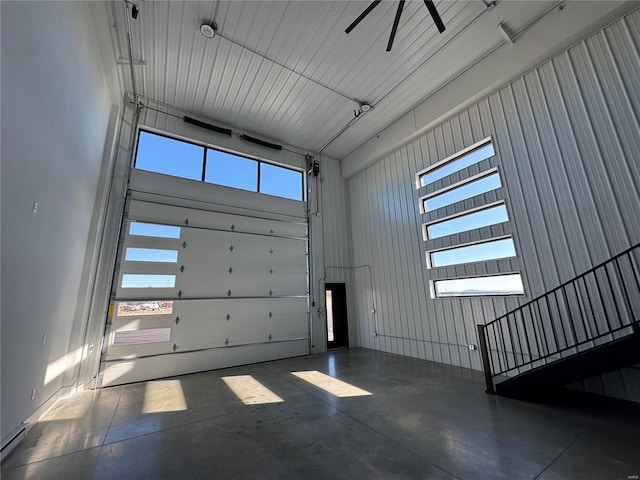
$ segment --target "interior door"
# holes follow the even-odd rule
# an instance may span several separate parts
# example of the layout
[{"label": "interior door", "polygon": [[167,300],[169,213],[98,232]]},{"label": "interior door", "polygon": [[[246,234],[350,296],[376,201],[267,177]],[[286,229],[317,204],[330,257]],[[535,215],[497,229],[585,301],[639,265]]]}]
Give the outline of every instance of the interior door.
[{"label": "interior door", "polygon": [[325,286],[325,299],[327,322],[327,348],[329,349],[349,346],[348,331],[347,305],[346,300],[346,287],[344,283],[327,283]]}]

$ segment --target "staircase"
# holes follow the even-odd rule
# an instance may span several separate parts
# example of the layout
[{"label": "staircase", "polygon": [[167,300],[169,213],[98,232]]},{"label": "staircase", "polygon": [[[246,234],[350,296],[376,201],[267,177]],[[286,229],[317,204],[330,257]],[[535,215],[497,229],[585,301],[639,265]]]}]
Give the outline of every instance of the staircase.
[{"label": "staircase", "polygon": [[484,325],[477,325],[478,335],[488,393],[529,400],[541,400],[558,387],[640,362],[640,243],[534,299]]}]

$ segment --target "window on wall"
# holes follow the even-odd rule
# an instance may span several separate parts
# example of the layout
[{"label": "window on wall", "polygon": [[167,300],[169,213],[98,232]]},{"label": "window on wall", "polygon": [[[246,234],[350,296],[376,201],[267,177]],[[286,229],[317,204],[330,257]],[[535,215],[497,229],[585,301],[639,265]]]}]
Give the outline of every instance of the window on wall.
[{"label": "window on wall", "polygon": [[302,200],[303,196],[302,184],[303,184],[302,172],[297,171],[273,165],[262,163],[260,166],[260,192],[283,197],[295,200]]},{"label": "window on wall", "polygon": [[440,190],[421,198],[421,206],[423,213],[434,210],[463,201],[469,198],[483,194],[501,187],[502,186],[499,173],[494,168],[480,175],[455,184],[449,187]]},{"label": "window on wall", "polygon": [[504,201],[497,204],[493,204],[493,206],[485,206],[479,209],[475,209],[468,211],[433,222],[424,224],[424,238],[425,240],[438,238],[502,223],[507,222],[509,219]]},{"label": "window on wall", "polygon": [[437,280],[433,281],[433,293],[436,298],[449,297],[469,297],[523,295],[524,291],[520,272],[507,274]]},{"label": "window on wall", "polygon": [[516,256],[515,247],[512,238],[505,238],[448,248],[429,252],[429,267],[437,267],[462,264],[507,258]]},{"label": "window on wall", "polygon": [[275,165],[259,160],[245,157],[141,130],[139,137],[135,168],[162,174],[260,193],[301,201],[304,199],[303,175],[301,171]]},{"label": "window on wall", "polygon": [[[437,272],[441,270],[471,263],[477,264],[518,257],[513,235],[492,236],[486,239],[487,234],[496,234],[491,230],[479,230],[487,227],[504,225],[511,222],[504,199],[491,203],[483,202],[485,193],[502,188],[502,180],[497,167],[486,166],[479,174],[464,177],[469,167],[495,156],[495,149],[491,138],[487,138],[417,173],[416,180],[418,190],[426,187],[427,193],[419,198],[419,208],[422,215],[430,214],[431,220],[423,225],[423,237],[425,242],[442,238],[446,246],[431,250],[427,249],[426,256],[427,267]],[[497,274],[432,280],[432,298],[524,295],[521,272],[510,272]],[[459,209],[462,201],[472,199],[476,207],[446,216],[443,207],[452,206]],[[463,243],[454,235],[474,231],[477,241]],[[464,178],[457,182],[450,176],[457,173]],[[436,186],[436,190],[428,192],[430,186]],[[508,262],[497,266],[510,266]],[[438,181],[443,181],[437,185],[432,185]],[[442,270],[449,273],[453,270]]]},{"label": "window on wall", "polygon": [[416,174],[418,188],[427,185],[489,158],[495,155],[495,153],[491,139],[486,139],[452,156],[445,159],[421,171]]},{"label": "window on wall", "polygon": [[139,169],[195,180],[201,180],[202,176],[203,153],[201,147],[188,143],[175,140],[170,138],[141,131],[139,137],[135,167]]},{"label": "window on wall", "polygon": [[258,161],[230,154],[212,149],[207,149],[205,176],[205,182],[257,192],[258,188],[257,180],[258,178]]}]

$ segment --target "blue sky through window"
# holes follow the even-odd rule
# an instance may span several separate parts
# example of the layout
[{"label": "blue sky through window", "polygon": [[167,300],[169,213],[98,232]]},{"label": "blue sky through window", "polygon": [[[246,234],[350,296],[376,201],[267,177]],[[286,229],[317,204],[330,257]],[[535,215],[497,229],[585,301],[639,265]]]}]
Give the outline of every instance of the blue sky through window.
[{"label": "blue sky through window", "polygon": [[140,248],[128,247],[126,250],[125,260],[128,261],[154,262],[167,263],[176,263],[178,256],[178,250],[151,249],[147,248]]},{"label": "blue sky through window", "polygon": [[[206,149],[207,155],[204,176],[204,181],[209,183],[297,200],[303,200],[303,177],[301,172],[213,149]],[[136,162],[137,169],[195,180],[202,180],[205,147],[147,132],[142,130],[140,134]],[[260,165],[260,186],[258,182],[258,165]],[[136,234],[147,235],[143,233]]]},{"label": "blue sky through window", "polygon": [[431,263],[433,267],[437,267],[462,264],[503,258],[516,257],[514,242],[511,238],[506,238],[498,240],[459,247],[433,252],[431,254]]},{"label": "blue sky through window", "polygon": [[189,143],[141,131],[138,146],[135,168],[194,180],[202,180],[203,156],[203,148]]},{"label": "blue sky through window", "polygon": [[207,162],[205,176],[205,181],[210,183],[257,192],[258,161],[230,154],[216,150],[208,149],[207,154]]},{"label": "blue sky through window", "polygon": [[181,228],[179,227],[153,224],[138,222],[131,222],[129,231],[130,235],[155,237],[176,239],[180,238]]},{"label": "blue sky through window", "polygon": [[507,207],[503,204],[478,211],[433,224],[427,226],[428,235],[429,239],[433,239],[462,232],[480,228],[508,221]]},{"label": "blue sky through window", "polygon": [[512,295],[520,295],[524,294],[524,290],[521,275],[517,273],[513,274],[446,280],[439,280],[434,282],[436,297],[473,296]]},{"label": "blue sky through window", "polygon": [[262,162],[260,176],[260,192],[300,201],[302,200],[302,174],[301,172],[288,169],[264,163]]},{"label": "blue sky through window", "polygon": [[468,167],[495,155],[493,144],[489,143],[449,162],[440,167],[434,169],[420,176],[421,187],[427,185]]},{"label": "blue sky through window", "polygon": [[450,205],[474,196],[482,194],[501,187],[500,175],[496,172],[443,193],[424,200],[425,211],[432,211],[445,206]]},{"label": "blue sky through window", "polygon": [[123,274],[122,283],[122,288],[171,288],[175,287],[176,276],[174,275],[135,274]]}]

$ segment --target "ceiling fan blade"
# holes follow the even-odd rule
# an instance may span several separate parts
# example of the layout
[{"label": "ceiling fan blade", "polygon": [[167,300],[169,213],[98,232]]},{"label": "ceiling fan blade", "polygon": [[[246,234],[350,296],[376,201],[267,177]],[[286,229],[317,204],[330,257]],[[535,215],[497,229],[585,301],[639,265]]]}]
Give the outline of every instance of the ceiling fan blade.
[{"label": "ceiling fan blade", "polygon": [[433,19],[433,20],[439,31],[439,33],[443,33],[445,30],[445,26],[435,6],[433,1],[429,0],[423,0],[429,12]]},{"label": "ceiling fan blade", "polygon": [[345,31],[346,34],[349,34],[367,15],[383,0],[374,0],[354,21],[351,25],[349,25]]},{"label": "ceiling fan blade", "polygon": [[391,50],[394,40],[402,12],[405,0],[400,0],[398,6],[398,7],[392,28],[389,40],[386,51],[388,52]]}]

